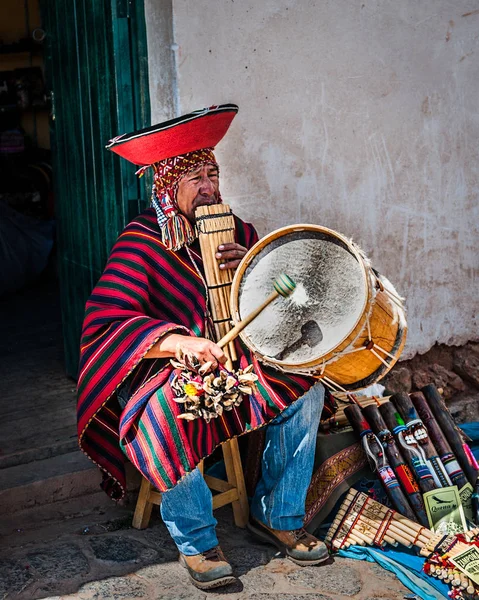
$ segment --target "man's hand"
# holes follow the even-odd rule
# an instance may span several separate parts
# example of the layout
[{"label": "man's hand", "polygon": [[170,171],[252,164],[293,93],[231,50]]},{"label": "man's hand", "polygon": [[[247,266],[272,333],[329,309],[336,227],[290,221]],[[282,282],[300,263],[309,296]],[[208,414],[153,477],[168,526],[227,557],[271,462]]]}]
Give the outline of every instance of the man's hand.
[{"label": "man's hand", "polygon": [[205,338],[177,334],[171,333],[160,339],[149,351],[144,358],[171,358],[175,356],[178,344],[181,347],[184,353],[190,353],[195,355],[201,364],[212,362],[211,370],[215,370],[219,363],[223,364],[228,360],[222,349],[212,341]]},{"label": "man's hand", "polygon": [[220,269],[236,269],[247,252],[247,249],[239,244],[235,243],[226,243],[218,246],[218,251],[215,256],[220,263]]}]

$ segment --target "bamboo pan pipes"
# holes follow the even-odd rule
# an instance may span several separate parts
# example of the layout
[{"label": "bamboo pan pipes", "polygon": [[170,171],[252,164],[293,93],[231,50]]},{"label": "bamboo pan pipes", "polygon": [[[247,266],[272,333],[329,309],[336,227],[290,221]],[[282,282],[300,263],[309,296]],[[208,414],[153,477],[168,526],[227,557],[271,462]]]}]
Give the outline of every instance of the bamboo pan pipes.
[{"label": "bamboo pan pipes", "polygon": [[426,559],[424,571],[432,576],[440,578],[452,588],[452,597],[465,600],[479,597],[479,586],[453,564],[450,559],[473,548],[477,542],[479,530],[475,529],[458,536],[435,533],[417,523],[379,503],[363,493],[350,489],[326,535],[325,542],[335,551],[355,545],[363,546],[372,545],[383,547],[388,543],[395,546],[399,544],[409,547],[416,547]]},{"label": "bamboo pan pipes", "polygon": [[[235,223],[233,214],[229,205],[225,204],[199,206],[195,212],[196,223],[203,262],[210,309],[215,331],[216,341],[224,337],[231,329],[230,291],[234,272],[230,269],[220,269],[216,256],[218,246],[225,243],[231,243],[235,241]],[[234,344],[231,340],[223,350],[228,359],[227,368],[232,370],[232,364],[237,358]]]}]

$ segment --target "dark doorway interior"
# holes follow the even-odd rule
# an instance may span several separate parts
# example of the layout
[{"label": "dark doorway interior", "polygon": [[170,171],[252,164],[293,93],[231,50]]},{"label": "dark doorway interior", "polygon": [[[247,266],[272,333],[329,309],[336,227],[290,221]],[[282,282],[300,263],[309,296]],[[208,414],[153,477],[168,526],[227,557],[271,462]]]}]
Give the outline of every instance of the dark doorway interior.
[{"label": "dark doorway interior", "polygon": [[0,5],[0,411],[0,512],[5,515],[33,506],[79,497],[98,489],[101,472],[77,449],[75,386],[84,304],[104,267],[110,248],[128,220],[140,212],[146,201],[146,189],[131,167],[104,150],[107,141],[118,134],[149,126],[148,65],[143,0],[53,2],[49,0],[1,0]]},{"label": "dark doorway interior", "polygon": [[52,110],[45,74],[45,41],[47,36],[43,27],[38,0],[4,0],[0,7],[0,382],[0,507],[2,514],[8,514],[39,503],[55,497],[56,491],[53,485],[48,489],[43,483],[53,475],[58,483],[58,473],[71,471],[71,463],[89,463],[79,451],[76,433],[75,396],[75,382],[66,375],[57,260],[57,217],[49,126]]},{"label": "dark doorway interior", "polygon": [[3,297],[0,301],[0,311],[3,316],[0,328],[0,335],[3,342],[0,351],[1,410],[0,429],[0,470],[77,450],[75,403],[75,382],[64,374],[63,344],[58,284],[53,259],[37,282],[21,290]]}]

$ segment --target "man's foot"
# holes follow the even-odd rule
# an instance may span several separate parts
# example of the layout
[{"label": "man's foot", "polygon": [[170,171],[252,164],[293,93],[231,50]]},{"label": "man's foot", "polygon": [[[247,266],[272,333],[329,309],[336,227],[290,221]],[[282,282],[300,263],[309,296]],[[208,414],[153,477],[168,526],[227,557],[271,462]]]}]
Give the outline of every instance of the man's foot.
[{"label": "man's foot", "polygon": [[191,580],[194,585],[201,589],[209,589],[218,587],[228,585],[236,581],[230,564],[228,563],[219,546],[199,554],[188,556],[180,553],[179,560],[180,564],[187,569]]},{"label": "man's foot", "polygon": [[303,529],[285,531],[277,530],[270,528],[256,520],[250,520],[247,526],[248,530],[256,537],[261,540],[275,544],[281,550],[285,553],[287,557],[297,564],[303,566],[317,565],[328,560],[329,554],[326,545]]}]

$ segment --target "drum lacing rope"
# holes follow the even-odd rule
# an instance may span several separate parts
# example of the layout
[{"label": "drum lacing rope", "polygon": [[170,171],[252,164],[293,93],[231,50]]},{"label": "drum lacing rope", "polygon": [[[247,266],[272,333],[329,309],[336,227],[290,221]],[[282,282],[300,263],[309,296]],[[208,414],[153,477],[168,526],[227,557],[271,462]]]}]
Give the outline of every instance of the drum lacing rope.
[{"label": "drum lacing rope", "polygon": [[387,367],[389,367],[389,363],[388,363],[374,350],[377,349],[392,359],[396,358],[394,356],[377,344],[372,340],[371,332],[369,315],[367,315],[366,320],[367,327],[368,331],[368,343],[364,345],[364,349],[368,349]]},{"label": "drum lacing rope", "polygon": [[395,294],[389,289],[385,287],[381,284],[382,289],[380,290],[387,294],[392,301],[402,310],[404,310],[404,306],[401,298]]},{"label": "drum lacing rope", "polygon": [[323,375],[320,379],[330,390],[335,391],[341,391],[347,394],[347,390],[334,381],[328,377]]},{"label": "drum lacing rope", "polygon": [[358,348],[346,349],[340,352],[334,354],[334,355],[328,362],[346,355],[365,350],[369,350],[387,367],[389,367],[389,363],[382,357],[378,354],[377,350],[381,352],[393,360],[395,359],[394,355],[387,351],[372,340],[369,315],[366,315],[366,324],[368,332],[368,339],[366,343]]},{"label": "drum lacing rope", "polygon": [[[350,346],[346,348],[342,351],[337,353],[327,361],[328,363],[342,356],[365,350],[371,351],[374,355],[387,369],[390,365],[377,351],[381,352],[392,360],[395,359],[394,355],[384,349],[372,339],[370,321],[371,311],[369,311],[366,316],[366,323],[368,338],[366,343],[357,348],[351,348],[351,346],[357,340],[354,340]],[[380,284],[380,290],[385,292],[392,297],[392,296],[379,280],[376,277],[376,281]],[[372,305],[372,299],[369,304]],[[403,307],[399,304],[401,308]]]},{"label": "drum lacing rope", "polygon": [[321,380],[330,390],[335,391],[341,391],[347,394],[347,390],[345,389],[333,380],[325,375],[324,374],[325,369],[329,361],[327,362],[323,360],[322,367],[321,365],[321,370],[318,376]]}]

